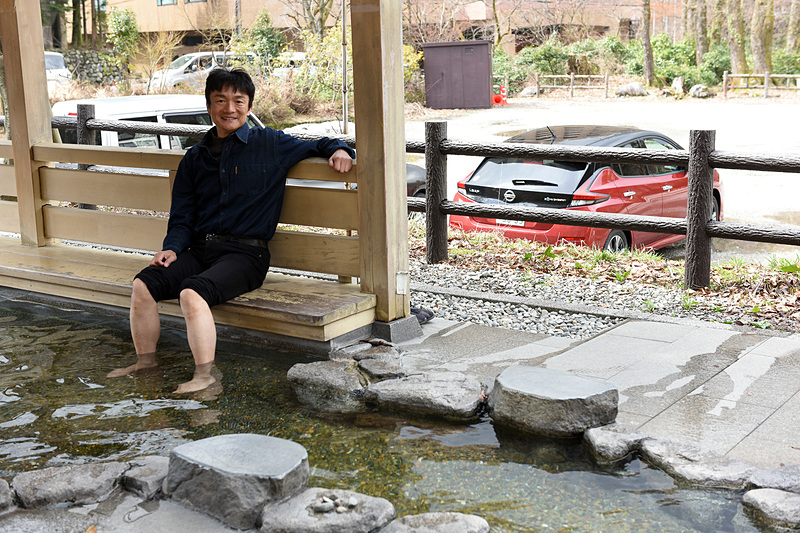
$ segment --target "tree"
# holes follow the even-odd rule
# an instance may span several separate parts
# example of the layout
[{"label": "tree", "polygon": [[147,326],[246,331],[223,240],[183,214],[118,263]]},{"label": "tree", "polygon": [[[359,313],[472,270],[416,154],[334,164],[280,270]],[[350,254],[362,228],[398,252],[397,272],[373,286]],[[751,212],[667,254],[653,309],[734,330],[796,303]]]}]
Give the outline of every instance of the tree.
[{"label": "tree", "polygon": [[708,35],[708,17],[707,0],[696,0],[695,5],[695,42],[696,62],[697,66],[702,64],[703,57],[709,48]]},{"label": "tree", "polygon": [[83,0],[72,0],[72,48],[80,48],[83,44],[82,19],[82,15]]},{"label": "tree", "polygon": [[655,80],[653,54],[650,36],[651,13],[650,4],[650,0],[642,0],[642,7],[643,11],[642,18],[642,31],[641,38],[644,50],[644,57],[643,66],[645,79],[648,85],[655,85]]},{"label": "tree", "polygon": [[742,74],[748,72],[748,69],[745,52],[745,29],[744,18],[742,10],[742,0],[727,0],[728,32],[728,45],[730,53],[732,71],[736,74]]},{"label": "tree", "polygon": [[404,42],[410,43],[417,49],[421,48],[422,43],[431,42],[441,42],[461,40],[469,25],[468,21],[456,16],[468,0],[408,0],[403,4],[404,32]]},{"label": "tree", "polygon": [[128,65],[137,53],[140,39],[140,35],[135,13],[129,8],[120,9],[118,8],[111,8],[109,15],[108,32],[107,39],[112,45],[114,50],[121,59]]},{"label": "tree", "polygon": [[786,49],[789,53],[800,51],[800,0],[792,0],[791,3],[790,12],[787,30],[786,45]]},{"label": "tree", "polygon": [[767,73],[772,71],[772,44],[774,33],[774,0],[755,0],[751,25],[751,49],[754,65],[754,69],[756,73]]},{"label": "tree", "polygon": [[146,94],[150,93],[154,73],[168,61],[171,55],[172,50],[180,44],[184,36],[184,32],[169,32],[157,32],[153,35],[143,38],[138,48],[137,61],[141,67],[148,79]]},{"label": "tree", "polygon": [[284,35],[273,27],[268,10],[264,9],[258,15],[252,25],[241,34],[234,39],[233,47],[245,51],[252,51],[256,53],[261,61],[266,61],[270,58],[275,57],[285,48],[285,39]]},{"label": "tree", "polygon": [[336,26],[338,22],[340,13],[334,11],[334,0],[282,0],[280,1],[290,9],[287,15],[295,24],[297,29],[308,31],[315,35],[321,39],[324,37],[327,26]]}]

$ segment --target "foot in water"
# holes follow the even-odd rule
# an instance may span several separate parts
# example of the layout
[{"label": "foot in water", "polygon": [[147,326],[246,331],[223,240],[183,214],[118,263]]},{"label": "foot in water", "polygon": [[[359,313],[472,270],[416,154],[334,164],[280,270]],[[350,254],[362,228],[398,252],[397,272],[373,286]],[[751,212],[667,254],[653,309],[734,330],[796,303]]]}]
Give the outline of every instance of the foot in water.
[{"label": "foot in water", "polygon": [[210,362],[199,365],[196,366],[192,380],[181,384],[177,388],[174,392],[174,394],[182,394],[200,391],[205,389],[217,381],[215,377],[211,375],[211,373],[214,363]]},{"label": "foot in water", "polygon": [[158,364],[155,356],[155,352],[144,354],[137,354],[137,362],[134,364],[127,367],[116,369],[107,374],[107,377],[112,378],[127,376],[135,373],[152,369],[158,367]]}]

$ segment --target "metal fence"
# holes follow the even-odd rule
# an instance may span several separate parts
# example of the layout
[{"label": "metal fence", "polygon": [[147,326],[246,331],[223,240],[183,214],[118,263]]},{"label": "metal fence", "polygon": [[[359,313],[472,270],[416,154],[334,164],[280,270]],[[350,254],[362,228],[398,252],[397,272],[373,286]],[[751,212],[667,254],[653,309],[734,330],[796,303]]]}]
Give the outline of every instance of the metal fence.
[{"label": "metal fence", "polygon": [[[432,121],[425,124],[425,141],[410,141],[406,143],[406,152],[426,155],[426,198],[408,197],[407,202],[409,212],[424,212],[426,221],[427,261],[433,263],[448,259],[447,215],[472,216],[632,231],[643,231],[686,235],[685,286],[689,288],[708,287],[710,282],[711,237],[800,246],[800,228],[711,221],[713,190],[713,169],[730,169],[793,173],[800,173],[800,154],[776,155],[720,151],[715,149],[715,131],[695,130],[690,132],[689,150],[652,150],[501,143],[471,143],[447,139],[447,122]],[[557,209],[462,203],[447,200],[447,155],[513,157],[583,162],[636,163],[684,166],[688,168],[688,188],[687,215],[685,219]],[[94,130],[108,130],[202,137],[208,127],[185,126],[100,120],[82,117],[79,110],[79,118],[54,117],[53,127],[79,127],[79,138],[87,139],[95,137],[87,133]],[[351,136],[336,136],[354,147],[355,139]],[[301,138],[316,139],[316,135],[297,135]]]}]

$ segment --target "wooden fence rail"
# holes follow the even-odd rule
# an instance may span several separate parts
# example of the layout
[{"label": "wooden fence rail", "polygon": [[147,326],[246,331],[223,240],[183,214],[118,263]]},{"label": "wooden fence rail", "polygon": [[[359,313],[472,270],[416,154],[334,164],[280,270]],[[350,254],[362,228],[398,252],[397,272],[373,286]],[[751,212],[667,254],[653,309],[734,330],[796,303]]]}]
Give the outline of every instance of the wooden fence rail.
[{"label": "wooden fence rail", "polygon": [[[731,74],[725,71],[723,75],[723,96],[727,99],[728,90],[739,89],[763,89],[763,97],[767,98],[771,89],[784,90],[800,90],[800,75],[796,74],[789,75],[785,74],[774,74],[770,73],[762,74]],[[744,80],[744,85],[735,85],[730,82],[737,79]],[[751,85],[750,80],[760,80],[760,83]]]},{"label": "wooden fence rail", "polygon": [[[574,97],[574,93],[575,89],[604,89],[606,99],[609,95],[609,76],[607,72],[605,75],[578,75],[574,74],[564,75],[536,75],[536,96],[539,97],[541,93],[541,89],[569,89],[569,97]],[[591,80],[597,80],[604,83],[593,85]],[[566,80],[568,84],[559,84],[559,80]],[[542,84],[543,81],[550,81],[550,84]],[[583,81],[585,84],[575,84]]]},{"label": "wooden fence rail", "polygon": [[[603,148],[518,144],[513,143],[491,144],[468,143],[446,140],[446,122],[426,123],[426,154],[514,157],[589,162],[674,164],[688,167],[689,183],[686,219],[542,208],[529,208],[456,202],[429,198],[425,200],[408,198],[408,210],[428,213],[426,232],[429,263],[447,259],[447,217],[429,216],[433,212],[442,214],[505,219],[633,231],[646,231],[687,235],[685,287],[690,288],[708,287],[710,275],[710,237],[800,246],[800,228],[718,222],[710,220],[713,168],[800,173],[800,154],[783,156],[724,152],[714,150],[714,131],[692,131],[690,149],[665,151],[615,148]],[[433,183],[445,179],[446,173],[438,165],[446,165],[446,156],[426,160],[427,190],[444,188],[443,183]],[[422,143],[409,143],[406,150],[418,152]],[[432,209],[431,205],[437,202],[438,209]]]},{"label": "wooden fence rail", "polygon": [[[800,228],[709,221],[713,168],[800,173],[800,154],[776,155],[719,151],[714,148],[714,131],[691,131],[690,150],[653,150],[502,143],[487,144],[448,140],[446,121],[426,122],[425,141],[408,141],[406,147],[408,153],[426,154],[426,198],[407,198],[408,211],[426,212],[427,261],[432,263],[447,259],[447,215],[473,216],[590,227],[687,235],[686,271],[685,286],[689,288],[708,287],[710,273],[710,237],[800,246]],[[460,155],[490,157],[513,157],[588,162],[664,164],[686,166],[689,173],[687,218],[654,217],[545,208],[518,207],[454,202],[447,199],[447,155]],[[87,129],[109,129],[114,131],[143,132],[167,134],[201,136],[207,128],[113,121],[90,120],[85,121]],[[53,118],[53,126],[78,127],[77,119]],[[352,136],[337,136],[352,146],[356,143]],[[297,135],[302,138],[315,139],[316,135]]]}]

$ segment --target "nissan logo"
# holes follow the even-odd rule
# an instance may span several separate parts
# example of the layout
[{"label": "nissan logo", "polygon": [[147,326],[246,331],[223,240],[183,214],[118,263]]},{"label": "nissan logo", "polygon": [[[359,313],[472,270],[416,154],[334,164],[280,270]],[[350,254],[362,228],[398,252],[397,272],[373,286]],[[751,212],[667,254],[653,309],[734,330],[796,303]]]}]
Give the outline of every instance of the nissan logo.
[{"label": "nissan logo", "polygon": [[514,201],[516,197],[515,193],[511,190],[506,190],[503,195],[503,200],[504,198],[505,202],[510,203]]}]

